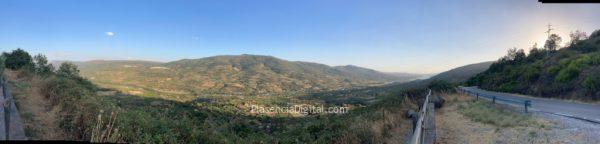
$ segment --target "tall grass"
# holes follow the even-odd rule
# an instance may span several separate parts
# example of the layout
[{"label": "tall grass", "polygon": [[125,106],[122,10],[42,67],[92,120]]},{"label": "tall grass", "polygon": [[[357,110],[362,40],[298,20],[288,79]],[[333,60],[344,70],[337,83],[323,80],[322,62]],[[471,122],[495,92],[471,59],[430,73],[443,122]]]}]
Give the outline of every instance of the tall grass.
[{"label": "tall grass", "polygon": [[535,123],[530,116],[518,113],[512,110],[502,107],[497,106],[489,102],[481,101],[477,101],[473,102],[470,102],[466,104],[460,105],[458,107],[460,112],[465,116],[471,119],[471,120],[500,127],[505,127],[526,126]]},{"label": "tall grass", "polygon": [[120,136],[119,129],[114,127],[115,122],[117,117],[117,113],[113,112],[112,111],[109,118],[108,116],[108,124],[107,122],[105,126],[104,119],[102,118],[103,110],[101,110],[97,118],[97,122],[93,129],[91,133],[91,137],[90,141],[92,142],[99,143],[104,143],[109,142],[113,143],[121,141],[120,140]]}]

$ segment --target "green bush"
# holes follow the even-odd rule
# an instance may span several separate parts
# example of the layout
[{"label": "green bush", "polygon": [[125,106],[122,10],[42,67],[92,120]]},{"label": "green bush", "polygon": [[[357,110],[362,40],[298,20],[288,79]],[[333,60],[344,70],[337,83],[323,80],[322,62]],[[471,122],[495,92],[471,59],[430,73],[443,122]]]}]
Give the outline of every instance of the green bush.
[{"label": "green bush", "polygon": [[542,66],[540,65],[542,65],[541,61],[539,61],[530,66],[526,66],[523,75],[522,73],[523,79],[527,82],[533,82],[537,80],[539,78],[540,74],[540,70]]},{"label": "green bush", "polygon": [[18,69],[25,67],[30,67],[34,66],[31,64],[33,64],[31,56],[25,51],[19,48],[9,53],[3,53],[6,57],[5,63],[7,68],[15,70]]},{"label": "green bush", "polygon": [[582,56],[575,60],[570,62],[567,67],[559,71],[559,72],[555,80],[559,82],[567,82],[577,77],[581,71],[586,65],[590,61],[590,57],[586,55],[582,55]]},{"label": "green bush", "polygon": [[517,86],[517,82],[515,81],[509,81],[511,82],[504,83],[500,85],[500,90],[506,92],[512,92]]},{"label": "green bush", "polygon": [[558,74],[555,79],[557,82],[561,82],[564,83],[569,81],[578,76],[578,75],[580,71],[581,70],[574,66],[568,66],[567,68],[560,70]]},{"label": "green bush", "polygon": [[37,74],[43,76],[47,76],[53,72],[54,70],[54,66],[53,66],[50,64],[49,64],[47,59],[46,56],[42,55],[43,54],[39,54],[35,56],[34,55],[35,65],[35,70]]},{"label": "green bush", "polygon": [[76,65],[70,62],[66,62],[62,63],[57,71],[57,74],[60,76],[72,78],[79,78],[79,71]]},{"label": "green bush", "polygon": [[[583,41],[585,42],[578,43],[575,47],[576,49],[581,51],[585,53],[587,53],[597,51],[600,49],[600,46],[596,45],[598,44],[593,44],[593,42],[587,41]],[[598,39],[600,40],[600,38],[595,38]]]},{"label": "green bush", "polygon": [[599,91],[600,91],[600,76],[596,75],[590,75],[586,77],[583,82],[582,85],[588,93],[593,95],[594,94]]},{"label": "green bush", "polygon": [[589,58],[588,64],[593,66],[598,65],[600,65],[600,52],[596,52],[590,55],[590,60]]}]

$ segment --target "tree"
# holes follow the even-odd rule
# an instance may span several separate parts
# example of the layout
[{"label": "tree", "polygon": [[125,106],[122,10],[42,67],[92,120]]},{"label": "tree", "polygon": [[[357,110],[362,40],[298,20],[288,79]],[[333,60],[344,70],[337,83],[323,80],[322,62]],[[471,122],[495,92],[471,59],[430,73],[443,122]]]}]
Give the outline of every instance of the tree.
[{"label": "tree", "polygon": [[48,64],[48,60],[47,60],[46,56],[42,55],[43,54],[39,54],[35,56],[34,55],[35,67],[35,71],[40,75],[45,76],[53,72],[55,67],[50,64]]},{"label": "tree", "polygon": [[585,78],[582,84],[583,88],[584,87],[588,94],[593,95],[600,91],[600,76],[596,75],[590,75]]},{"label": "tree", "polygon": [[594,31],[590,34],[589,38],[593,38],[600,37],[600,29]]},{"label": "tree", "polygon": [[539,49],[537,46],[537,43],[535,43],[532,47],[530,51],[529,50],[529,55],[527,57],[528,61],[534,61],[540,59],[542,59],[544,54],[543,51],[543,49]]},{"label": "tree", "polygon": [[28,66],[32,66],[32,59],[30,55],[25,51],[19,48],[9,53],[3,53],[6,57],[5,63],[7,68],[13,69],[13,70],[22,68],[23,67]]},{"label": "tree", "polygon": [[79,78],[79,71],[77,67],[77,66],[70,62],[65,62],[63,63],[62,63],[57,71],[57,74],[60,76],[72,78]]},{"label": "tree", "polygon": [[507,55],[502,58],[505,61],[512,61],[519,62],[525,59],[526,55],[523,49],[512,48],[507,51]]},{"label": "tree", "polygon": [[524,59],[525,61],[526,55],[523,49],[518,49],[515,54],[514,61],[517,62],[522,62]]},{"label": "tree", "polygon": [[556,51],[560,43],[562,42],[562,38],[559,36],[555,34],[551,34],[548,38],[545,43],[544,48],[549,51]]},{"label": "tree", "polygon": [[514,60],[517,54],[516,55],[517,51],[517,48],[512,48],[507,51],[507,55],[504,57],[506,61],[510,61]]},{"label": "tree", "polygon": [[574,45],[578,43],[583,40],[587,39],[587,34],[584,32],[577,30],[575,32],[571,32],[569,36],[570,36],[571,40],[570,39],[569,45]]}]

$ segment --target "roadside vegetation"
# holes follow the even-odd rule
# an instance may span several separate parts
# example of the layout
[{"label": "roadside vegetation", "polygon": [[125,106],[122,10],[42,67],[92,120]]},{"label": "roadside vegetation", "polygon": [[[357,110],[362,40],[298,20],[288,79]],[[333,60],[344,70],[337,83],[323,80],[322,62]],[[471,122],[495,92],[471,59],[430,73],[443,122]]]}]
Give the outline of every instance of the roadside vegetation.
[{"label": "roadside vegetation", "polygon": [[573,138],[565,137],[564,130],[555,122],[551,121],[535,116],[530,113],[526,114],[521,111],[523,109],[516,109],[513,107],[500,104],[494,104],[486,100],[481,100],[475,101],[474,97],[469,95],[457,93],[451,93],[444,96],[447,100],[447,104],[443,107],[436,110],[436,139],[441,142],[448,143],[563,143],[567,141],[573,140]]},{"label": "roadside vegetation", "polygon": [[[5,53],[0,58],[6,58],[6,72],[4,76],[8,81],[21,113],[27,134],[32,139],[61,139],[100,142],[170,143],[348,143],[399,143],[404,142],[411,129],[410,121],[402,117],[408,109],[418,107],[414,104],[426,93],[425,88],[406,90],[390,90],[377,96],[379,100],[354,106],[351,102],[328,103],[320,99],[299,99],[304,96],[290,97],[247,97],[242,99],[227,97],[204,97],[190,101],[180,101],[164,99],[158,97],[133,95],[110,89],[99,87],[79,75],[79,69],[71,62],[62,62],[57,68],[49,63],[44,55],[31,56],[20,48],[11,52]],[[291,103],[330,106],[350,106],[350,112],[343,114],[311,114],[300,116],[295,116],[288,114],[264,115],[248,113],[248,105],[255,104],[266,106],[289,106]],[[449,89],[452,85],[439,81],[434,89]]]},{"label": "roadside vegetation", "polygon": [[502,107],[498,105],[491,103],[487,101],[483,101],[479,101],[469,102],[465,104],[458,105],[458,110],[465,116],[474,121],[493,125],[498,127],[507,128],[505,127],[525,126],[532,125],[534,122],[531,116],[520,113],[506,107]]},{"label": "roadside vegetation", "polygon": [[507,55],[503,57],[491,65],[489,69],[475,76],[468,80],[468,85],[479,86],[484,89],[496,91],[519,93],[543,97],[572,99],[585,100],[600,100],[600,30],[596,30],[588,36],[585,32],[575,31],[570,34],[571,41],[567,42],[566,46],[559,45],[562,41],[561,37],[555,34],[550,35],[543,47],[533,46],[527,55],[523,49],[510,49]]}]

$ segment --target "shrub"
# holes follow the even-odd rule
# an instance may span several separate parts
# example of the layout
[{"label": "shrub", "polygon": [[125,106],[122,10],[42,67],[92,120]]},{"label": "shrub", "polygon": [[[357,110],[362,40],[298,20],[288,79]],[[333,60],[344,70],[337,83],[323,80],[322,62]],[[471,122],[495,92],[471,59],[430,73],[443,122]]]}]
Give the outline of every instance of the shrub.
[{"label": "shrub", "polygon": [[77,67],[77,66],[72,63],[68,62],[63,62],[65,63],[62,63],[57,71],[57,74],[60,76],[72,78],[79,78],[79,71]]},{"label": "shrub", "polygon": [[599,30],[595,30],[594,33],[593,31],[589,37],[589,39],[596,38],[596,37],[600,37],[600,28]]},{"label": "shrub", "polygon": [[[578,76],[581,71],[586,65],[590,61],[590,57],[586,55],[582,55],[582,56],[576,59],[569,62],[565,69],[560,70],[556,78],[556,81],[561,82],[567,82]],[[566,63],[561,63],[561,65],[564,65]]]},{"label": "shrub", "polygon": [[435,80],[431,82],[429,82],[431,83],[427,86],[431,89],[435,91],[446,91],[451,90],[453,89],[453,85],[450,83],[446,81],[442,80]]},{"label": "shrub", "polygon": [[563,82],[563,83],[567,82],[571,80],[579,74],[580,70],[579,68],[573,65],[570,65],[564,69],[560,70],[558,74],[555,79],[558,82]]},{"label": "shrub", "polygon": [[546,53],[544,49],[539,49],[535,47],[530,50],[529,54],[526,59],[529,61],[533,61],[542,59],[545,55]]},{"label": "shrub", "polygon": [[590,60],[589,58],[588,64],[593,66],[596,65],[600,65],[600,52],[595,52],[597,53],[594,53],[590,55]]},{"label": "shrub", "polygon": [[13,69],[13,70],[22,68],[28,66],[32,66],[32,59],[30,55],[25,51],[19,48],[9,53],[3,53],[6,57],[5,63],[7,68]]},{"label": "shrub", "polygon": [[511,92],[516,88],[517,84],[517,82],[515,81],[509,81],[509,82],[501,84],[500,86],[500,90],[506,92]]},{"label": "shrub", "polygon": [[588,93],[593,95],[595,93],[599,91],[600,91],[600,76],[596,75],[590,75],[586,77],[582,84],[582,85]]},{"label": "shrub", "polygon": [[590,41],[584,41],[577,43],[577,45],[573,46],[572,45],[573,49],[575,49],[581,51],[584,53],[595,52],[593,51],[598,51],[599,47],[598,45],[594,44]]},{"label": "shrub", "polygon": [[48,64],[48,60],[47,60],[46,56],[42,55],[43,54],[39,54],[35,56],[34,55],[35,65],[35,72],[39,75],[43,76],[47,76],[48,75],[54,71],[54,67],[50,64]]},{"label": "shrub", "polygon": [[529,82],[533,82],[539,78],[540,67],[541,63],[536,63],[532,66],[525,67],[525,72],[523,73],[523,77],[525,81]]}]

